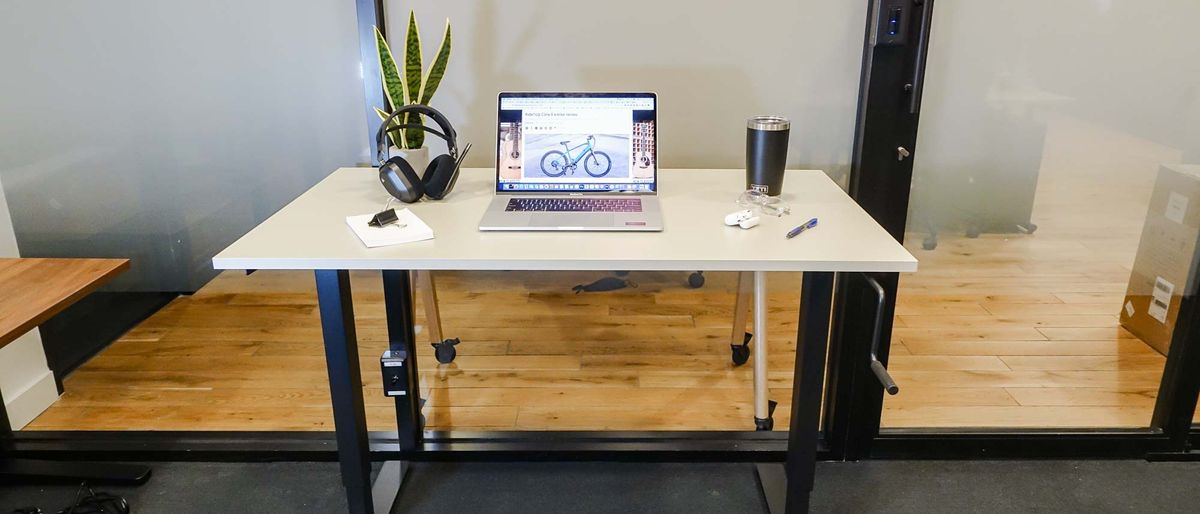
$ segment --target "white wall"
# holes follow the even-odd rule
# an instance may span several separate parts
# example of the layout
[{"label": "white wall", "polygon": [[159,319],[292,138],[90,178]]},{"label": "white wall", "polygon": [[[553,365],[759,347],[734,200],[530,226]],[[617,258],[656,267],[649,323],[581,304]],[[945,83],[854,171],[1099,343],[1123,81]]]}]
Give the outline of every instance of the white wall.
[{"label": "white wall", "polygon": [[[38,330],[34,329],[0,350],[0,388],[11,425],[15,429],[21,428],[53,403],[58,395],[53,376],[48,367]],[[0,184],[0,257],[18,257],[18,250],[7,202]]]},{"label": "white wall", "polygon": [[689,2],[545,0],[392,0],[387,2],[389,34],[394,50],[400,47],[410,8],[417,12],[427,62],[436,51],[445,17],[450,17],[455,35],[449,70],[432,104],[450,116],[461,136],[475,144],[468,165],[493,166],[496,93],[503,90],[651,90],[660,93],[660,154],[663,167],[744,167],[745,119],[758,114],[781,114],[793,119],[789,165],[821,168],[838,177],[849,167],[866,10],[864,1],[768,0],[739,3],[703,0]]}]

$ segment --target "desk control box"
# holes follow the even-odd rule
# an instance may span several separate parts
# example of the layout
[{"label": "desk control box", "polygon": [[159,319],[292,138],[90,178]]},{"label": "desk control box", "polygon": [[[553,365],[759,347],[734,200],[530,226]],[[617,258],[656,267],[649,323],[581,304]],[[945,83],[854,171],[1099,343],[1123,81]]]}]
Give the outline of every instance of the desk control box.
[{"label": "desk control box", "polygon": [[382,384],[385,395],[391,397],[407,396],[408,392],[406,388],[407,381],[404,374],[408,373],[407,353],[403,350],[397,350],[393,351],[384,351],[381,357]]}]

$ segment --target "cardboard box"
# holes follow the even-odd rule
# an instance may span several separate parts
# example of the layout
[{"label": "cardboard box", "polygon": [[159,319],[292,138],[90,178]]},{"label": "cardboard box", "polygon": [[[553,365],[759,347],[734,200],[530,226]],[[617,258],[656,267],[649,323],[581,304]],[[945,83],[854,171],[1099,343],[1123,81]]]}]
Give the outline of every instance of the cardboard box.
[{"label": "cardboard box", "polygon": [[1160,169],[1151,198],[1129,284],[1120,314],[1121,325],[1165,356],[1169,348],[1182,295],[1192,293],[1195,269],[1197,264],[1197,243],[1200,238],[1200,165],[1164,165]]}]

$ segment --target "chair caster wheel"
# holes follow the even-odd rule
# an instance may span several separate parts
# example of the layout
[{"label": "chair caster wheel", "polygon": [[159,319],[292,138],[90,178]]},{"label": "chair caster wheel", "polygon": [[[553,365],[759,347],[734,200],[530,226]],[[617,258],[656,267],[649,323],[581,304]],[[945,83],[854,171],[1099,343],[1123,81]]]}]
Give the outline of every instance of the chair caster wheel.
[{"label": "chair caster wheel", "polygon": [[925,250],[933,250],[937,248],[938,242],[935,238],[927,238],[923,240],[922,247]]},{"label": "chair caster wheel", "polygon": [[1038,228],[1036,224],[1032,223],[1028,223],[1026,224],[1018,224],[1017,227],[1020,232],[1027,234],[1033,234]]},{"label": "chair caster wheel", "polygon": [[688,283],[689,287],[694,288],[699,288],[703,286],[705,282],[705,279],[702,272],[695,272],[688,276]]},{"label": "chair caster wheel", "polygon": [[461,342],[458,338],[453,338],[451,339],[446,339],[440,343],[432,343],[432,345],[435,350],[435,357],[438,362],[442,364],[452,363],[456,356],[456,351],[455,346]]},{"label": "chair caster wheel", "polygon": [[750,349],[749,344],[753,337],[751,333],[746,333],[744,337],[744,342],[740,345],[733,344],[731,347],[732,361],[735,366],[739,366],[744,364],[748,361],[750,354]]}]

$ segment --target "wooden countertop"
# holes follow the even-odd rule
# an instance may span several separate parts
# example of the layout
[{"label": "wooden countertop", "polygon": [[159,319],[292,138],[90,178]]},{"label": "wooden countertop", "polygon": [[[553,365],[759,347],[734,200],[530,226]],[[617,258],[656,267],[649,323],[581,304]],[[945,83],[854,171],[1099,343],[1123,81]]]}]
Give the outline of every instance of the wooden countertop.
[{"label": "wooden countertop", "polygon": [[0,258],[0,348],[52,317],[129,268],[129,261],[124,259]]}]

